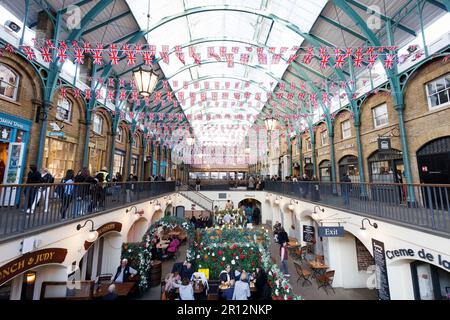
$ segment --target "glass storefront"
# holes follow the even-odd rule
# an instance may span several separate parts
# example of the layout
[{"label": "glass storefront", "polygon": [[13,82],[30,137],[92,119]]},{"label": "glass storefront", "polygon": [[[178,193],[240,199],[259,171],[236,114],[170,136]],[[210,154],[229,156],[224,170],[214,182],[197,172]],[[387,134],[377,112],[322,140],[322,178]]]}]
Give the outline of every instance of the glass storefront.
[{"label": "glass storefront", "polygon": [[132,155],[131,164],[131,171],[130,173],[136,176],[137,175],[138,175],[139,160],[139,156],[135,155]]},{"label": "glass storefront", "polygon": [[74,170],[80,169],[74,167],[75,163],[75,157],[77,150],[77,144],[50,138],[46,138],[44,153],[44,165],[55,178],[59,182],[65,175],[67,170],[71,169]]},{"label": "glass storefront", "polygon": [[450,273],[433,265],[420,261],[411,262],[411,269],[413,284],[415,299],[418,300],[450,300]]},{"label": "glass storefront", "polygon": [[104,150],[99,149],[94,146],[89,148],[89,170],[91,174],[94,174],[100,171],[105,164],[106,162],[106,151]]},{"label": "glass storefront", "polygon": [[[377,152],[372,155],[368,158],[369,168],[370,182],[377,183],[398,183],[403,182],[402,174],[403,172],[403,163],[402,152],[394,149],[393,149],[388,152]],[[397,175],[398,170],[400,175]]]},{"label": "glass storefront", "polygon": [[349,177],[352,182],[357,183],[360,181],[359,171],[358,158],[354,156],[349,155],[342,158],[339,162],[339,179],[341,180],[345,172],[346,173],[347,173]]},{"label": "glass storefront", "polygon": [[320,182],[321,181],[327,182],[331,181],[331,162],[328,160],[323,160],[319,165]]},{"label": "glass storefront", "polygon": [[125,154],[125,153],[121,151],[116,151],[114,155],[114,161],[113,170],[114,176],[118,171],[123,177],[124,173]]}]

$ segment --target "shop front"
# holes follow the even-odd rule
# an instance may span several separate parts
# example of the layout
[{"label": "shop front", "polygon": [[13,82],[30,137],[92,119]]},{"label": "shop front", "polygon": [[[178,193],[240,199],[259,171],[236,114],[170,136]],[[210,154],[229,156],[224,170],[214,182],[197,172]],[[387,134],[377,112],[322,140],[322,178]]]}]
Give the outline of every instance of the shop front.
[{"label": "shop front", "polygon": [[61,248],[48,248],[26,253],[0,267],[0,300],[36,300],[40,299],[42,287],[45,282],[58,280],[67,281],[67,269],[63,264],[67,255],[67,249]]},{"label": "shop front", "polygon": [[62,179],[63,179],[68,169],[76,170],[76,156],[78,149],[78,142],[75,138],[68,136],[62,135],[58,136],[54,136],[52,132],[48,132],[47,135],[44,151],[44,165],[55,178],[58,183]]},{"label": "shop front", "polygon": [[103,225],[96,229],[98,237],[94,242],[84,241],[84,248],[86,252],[83,257],[79,262],[79,275],[80,279],[75,280],[95,280],[98,276],[106,274],[113,274],[119,265],[122,245],[122,237],[120,233],[122,229],[122,224],[118,222],[111,222]]},{"label": "shop front", "polygon": [[331,180],[331,162],[328,160],[323,160],[319,165],[319,173],[320,181],[326,182],[330,182]]},{"label": "shop front", "polygon": [[120,150],[116,150],[114,154],[114,161],[113,170],[114,176],[118,171],[123,177],[124,175],[125,157],[125,152]]},{"label": "shop front", "polygon": [[104,167],[106,166],[107,157],[106,138],[96,138],[89,143],[89,170],[92,175],[100,171]]},{"label": "shop front", "polygon": [[306,174],[308,178],[312,178],[313,176],[314,169],[313,168],[312,158],[310,157],[305,157],[304,160],[305,164],[304,165],[304,174]]},{"label": "shop front", "polygon": [[345,156],[340,160],[338,164],[339,168],[339,179],[343,179],[342,178],[344,174],[348,174],[349,177],[352,182],[357,183],[360,181],[359,170],[358,159],[356,156],[350,155],[346,155],[348,156]]},{"label": "shop front", "polygon": [[[23,182],[23,178],[25,171],[25,163],[26,159],[25,155],[27,151],[30,130],[32,124],[30,121],[14,116],[2,113],[0,113],[0,182],[2,186],[10,184],[19,184]],[[0,200],[2,205],[14,205],[17,199],[16,190],[13,188],[2,189]]]}]

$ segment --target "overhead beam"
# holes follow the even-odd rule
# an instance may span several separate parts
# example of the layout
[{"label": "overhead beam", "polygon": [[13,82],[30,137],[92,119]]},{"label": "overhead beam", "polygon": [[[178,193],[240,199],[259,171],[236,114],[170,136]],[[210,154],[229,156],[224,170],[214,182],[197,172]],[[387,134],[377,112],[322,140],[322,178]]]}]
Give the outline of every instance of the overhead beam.
[{"label": "overhead beam", "polygon": [[341,29],[342,30],[350,34],[355,37],[361,39],[359,40],[367,41],[367,38],[366,38],[360,34],[345,26],[344,26],[330,18],[320,14],[319,17],[320,18],[330,24]]},{"label": "overhead beam", "polygon": [[109,19],[83,32],[82,35],[83,36],[99,29],[110,24],[127,16],[131,14],[131,11],[127,10],[129,11],[127,11]]},{"label": "overhead beam", "polygon": [[[391,18],[377,11],[370,8],[371,11],[376,15],[385,21],[391,21],[393,25],[395,25],[400,29],[405,32],[406,32],[415,37],[418,36],[416,32],[410,28],[402,24],[398,23],[397,23]],[[347,0],[346,2],[362,10],[367,12],[368,8],[368,6],[359,2],[355,0]]]},{"label": "overhead beam", "polygon": [[93,7],[83,18],[80,23],[80,28],[78,29],[74,29],[70,35],[69,36],[67,40],[69,42],[80,39],[83,33],[91,22],[104,10],[114,1],[112,0],[102,0]]}]

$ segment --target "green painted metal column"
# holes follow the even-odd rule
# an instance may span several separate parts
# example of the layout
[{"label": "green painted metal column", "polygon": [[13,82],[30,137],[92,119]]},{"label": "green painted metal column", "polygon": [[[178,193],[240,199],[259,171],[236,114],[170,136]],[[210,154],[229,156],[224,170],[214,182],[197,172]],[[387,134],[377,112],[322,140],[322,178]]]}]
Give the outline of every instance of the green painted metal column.
[{"label": "green painted metal column", "polygon": [[287,162],[288,170],[288,175],[291,176],[292,176],[293,172],[292,163],[292,143],[290,138],[287,134],[287,159],[286,159],[288,163]]},{"label": "green painted metal column", "polygon": [[156,174],[155,172],[156,176],[162,175],[161,174],[161,155],[162,149],[160,144],[158,144],[157,147],[157,153]]},{"label": "green painted metal column", "polygon": [[[89,147],[91,127],[93,114],[93,110],[96,102],[95,95],[96,94],[93,94],[91,100],[87,102],[86,109],[86,120],[85,129],[86,127],[85,142],[83,148],[83,167],[88,167],[89,165]],[[93,68],[91,75],[92,79],[96,78],[97,72],[97,65],[94,65]],[[95,88],[95,80],[92,80],[90,88],[91,88],[91,93],[93,93],[93,89]]]},{"label": "green painted metal column", "polygon": [[332,190],[333,194],[337,194],[337,188],[336,181],[337,183],[336,168],[335,152],[334,141],[334,132],[332,123],[328,129],[328,134],[330,149],[330,153],[331,173],[331,179],[333,183],[332,186]]},{"label": "green painted metal column", "polygon": [[132,122],[129,137],[129,154],[127,160],[127,175],[129,175],[125,178],[128,179],[128,176],[132,173],[131,170],[131,163],[133,152],[132,148],[134,139],[134,134],[136,127],[136,122],[133,118]]},{"label": "green painted metal column", "polygon": [[313,177],[314,175],[317,179],[317,165],[316,148],[316,144],[315,133],[312,126],[311,126],[309,130],[310,132],[310,137],[312,153],[313,172]]},{"label": "green painted metal column", "polygon": [[302,141],[303,143],[302,137],[299,132],[299,134],[297,136],[297,145],[299,152],[299,178],[302,178],[303,176],[303,158],[302,145]]},{"label": "green painted metal column", "polygon": [[147,143],[147,139],[146,139],[143,137],[141,141],[142,143],[141,149],[142,151],[141,155],[140,172],[139,180],[141,181],[145,181],[146,180],[145,173],[146,153]]}]

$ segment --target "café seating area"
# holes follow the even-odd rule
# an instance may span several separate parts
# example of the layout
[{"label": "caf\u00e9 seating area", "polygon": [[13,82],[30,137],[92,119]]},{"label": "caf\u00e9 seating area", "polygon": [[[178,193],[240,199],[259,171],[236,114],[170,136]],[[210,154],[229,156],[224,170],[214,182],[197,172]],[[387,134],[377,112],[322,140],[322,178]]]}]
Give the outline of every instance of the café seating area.
[{"label": "caf\u00e9 seating area", "polygon": [[309,285],[313,285],[312,281],[315,281],[318,290],[323,289],[328,296],[328,289],[331,289],[334,294],[335,292],[332,286],[335,270],[329,270],[329,266],[325,264],[325,260],[323,255],[317,255],[313,253],[314,249],[313,243],[305,246],[301,246],[296,238],[289,238],[289,241],[287,245],[289,256],[293,261],[297,277],[297,282],[302,281],[302,286]]}]

